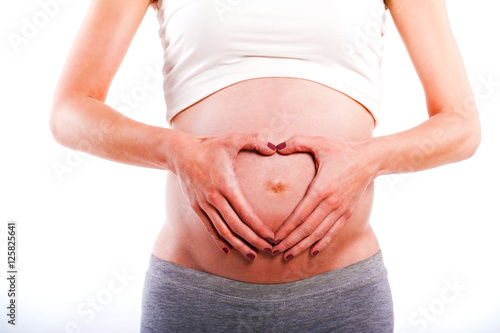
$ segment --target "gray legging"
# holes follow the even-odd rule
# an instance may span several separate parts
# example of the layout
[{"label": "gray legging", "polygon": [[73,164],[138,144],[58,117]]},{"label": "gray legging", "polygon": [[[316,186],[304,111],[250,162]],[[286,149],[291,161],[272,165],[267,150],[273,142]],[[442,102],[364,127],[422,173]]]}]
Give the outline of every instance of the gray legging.
[{"label": "gray legging", "polygon": [[278,284],[255,284],[236,281],[183,267],[151,256],[144,287],[141,326],[141,333],[192,332],[320,332],[378,333],[393,332],[393,309],[391,292],[381,252],[350,266],[294,282]]}]

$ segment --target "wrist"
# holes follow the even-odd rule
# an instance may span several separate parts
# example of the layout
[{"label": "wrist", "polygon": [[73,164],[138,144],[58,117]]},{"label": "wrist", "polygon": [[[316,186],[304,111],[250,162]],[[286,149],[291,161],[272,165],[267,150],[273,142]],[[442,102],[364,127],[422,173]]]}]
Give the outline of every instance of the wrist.
[{"label": "wrist", "polygon": [[390,173],[387,167],[387,162],[389,154],[388,146],[384,143],[384,139],[379,137],[374,137],[361,143],[363,156],[365,156],[367,165],[369,166],[372,173],[372,181],[379,176]]},{"label": "wrist", "polygon": [[162,136],[162,144],[161,144],[163,156],[162,161],[166,169],[177,175],[180,168],[183,168],[184,162],[183,162],[190,153],[194,151],[193,144],[198,143],[200,138],[191,134],[177,130],[167,129]]},{"label": "wrist", "polygon": [[178,169],[177,167],[178,153],[182,148],[178,146],[183,143],[182,137],[186,135],[186,133],[171,129],[165,129],[161,136],[161,144],[159,145],[160,149],[161,163],[163,168],[176,174]]}]

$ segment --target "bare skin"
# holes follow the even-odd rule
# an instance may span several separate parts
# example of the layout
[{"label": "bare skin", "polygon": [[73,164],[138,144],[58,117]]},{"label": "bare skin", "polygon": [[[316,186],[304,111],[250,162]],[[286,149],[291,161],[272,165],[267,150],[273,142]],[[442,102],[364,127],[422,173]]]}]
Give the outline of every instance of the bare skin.
[{"label": "bare skin", "polygon": [[[233,132],[263,132],[271,142],[281,142],[295,134],[319,136],[336,140],[357,142],[367,140],[371,137],[374,126],[373,118],[361,105],[343,94],[314,82],[300,79],[280,78],[258,78],[237,83],[212,95],[177,115],[172,122],[174,129],[200,137],[216,137]],[[368,221],[373,198],[373,182],[369,185],[357,205],[356,214],[351,217],[349,224],[342,232],[321,254],[313,257],[306,250],[288,262],[283,254],[271,255],[258,251],[255,259],[251,262],[238,253],[226,254],[218,249],[201,224],[198,217],[190,208],[189,200],[183,194],[182,185],[174,175],[169,175],[167,183],[167,220],[154,246],[153,254],[159,258],[198,270],[242,281],[257,283],[275,283],[293,281],[345,266],[375,254],[380,248]],[[309,153],[263,156],[254,152],[241,151],[236,158],[234,165],[235,174],[243,194],[255,213],[274,233],[292,212],[303,197],[316,174],[314,157]],[[273,125],[275,120],[286,122],[286,126]],[[215,117],[211,110],[217,110]]]},{"label": "bare skin", "polygon": [[[382,137],[372,138],[373,119],[364,107],[344,94],[308,80],[288,78],[260,78],[240,82],[219,91],[178,114],[172,121],[173,129],[150,126],[129,119],[104,103],[110,84],[149,5],[147,0],[94,0],[74,44],[55,93],[50,123],[55,139],[65,146],[119,162],[168,170],[166,194],[168,219],[158,237],[152,253],[158,257],[191,268],[242,281],[258,283],[277,283],[297,280],[348,265],[373,255],[380,248],[368,222],[373,198],[373,179],[384,174],[418,171],[462,160],[472,156],[481,140],[477,111],[461,58],[450,29],[443,0],[392,0],[387,4],[425,90],[429,119],[418,126],[402,132]],[[432,149],[421,150],[430,140]],[[283,147],[276,152],[269,143]]]}]

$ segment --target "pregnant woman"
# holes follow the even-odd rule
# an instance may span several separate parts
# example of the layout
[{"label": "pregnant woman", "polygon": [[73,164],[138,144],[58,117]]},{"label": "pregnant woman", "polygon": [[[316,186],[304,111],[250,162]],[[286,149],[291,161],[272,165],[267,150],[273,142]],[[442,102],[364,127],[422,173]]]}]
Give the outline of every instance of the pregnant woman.
[{"label": "pregnant woman", "polygon": [[[459,51],[450,28],[444,0],[267,0],[176,0],[93,0],[70,54],[55,93],[50,123],[55,139],[63,145],[118,162],[167,170],[166,202],[167,218],[154,245],[144,287],[141,332],[393,332],[392,298],[379,246],[369,221],[374,192],[373,180],[380,175],[423,170],[472,157],[481,139],[476,107]],[[105,104],[107,92],[138,26],[150,4],[157,12],[160,38],[164,51],[164,91],[170,128],[150,126],[128,118]],[[391,13],[424,88],[429,118],[418,126],[402,132],[375,138],[371,135],[379,120],[380,94],[380,74],[387,9]]]}]

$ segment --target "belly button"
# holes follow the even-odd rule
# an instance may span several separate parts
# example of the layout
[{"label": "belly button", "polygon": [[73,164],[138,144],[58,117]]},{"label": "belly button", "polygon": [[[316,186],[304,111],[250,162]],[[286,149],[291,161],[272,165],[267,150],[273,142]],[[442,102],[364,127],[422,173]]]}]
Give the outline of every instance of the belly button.
[{"label": "belly button", "polygon": [[287,188],[287,185],[277,180],[272,180],[274,181],[268,181],[267,184],[267,190],[276,193],[280,193],[284,192]]}]

